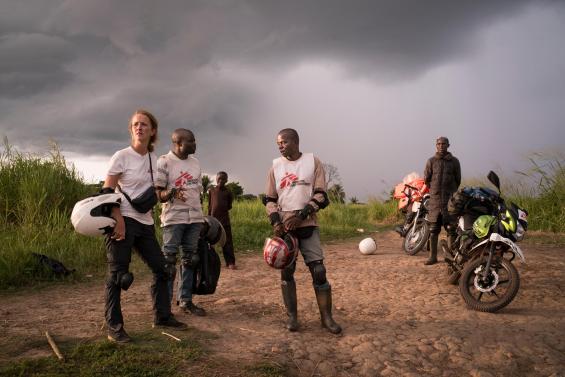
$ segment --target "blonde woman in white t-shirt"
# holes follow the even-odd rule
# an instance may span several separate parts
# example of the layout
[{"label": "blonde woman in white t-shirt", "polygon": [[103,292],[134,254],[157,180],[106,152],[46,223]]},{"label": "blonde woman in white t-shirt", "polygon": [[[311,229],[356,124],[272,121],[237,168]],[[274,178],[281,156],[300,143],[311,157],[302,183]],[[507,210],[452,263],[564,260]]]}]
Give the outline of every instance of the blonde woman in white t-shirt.
[{"label": "blonde woman in white t-shirt", "polygon": [[132,248],[136,249],[142,259],[149,267],[153,273],[153,282],[151,288],[154,316],[154,326],[164,327],[185,328],[185,324],[176,320],[171,312],[170,298],[167,287],[169,278],[166,272],[164,259],[156,238],[151,208],[145,213],[140,212],[131,204],[130,200],[134,202],[141,197],[151,196],[153,185],[153,176],[156,170],[156,159],[152,154],[157,137],[158,123],[155,117],[148,111],[140,109],[133,114],[128,125],[132,141],[129,147],[118,151],[112,156],[102,193],[114,192],[117,187],[122,194],[121,206],[113,208],[112,217],[117,221],[113,233],[106,236],[105,241],[108,263],[108,273],[106,281],[105,310],[105,317],[108,328],[108,339],[120,343],[129,342],[131,339],[125,330],[121,307],[121,290],[127,290],[133,281],[133,276],[129,270]]}]

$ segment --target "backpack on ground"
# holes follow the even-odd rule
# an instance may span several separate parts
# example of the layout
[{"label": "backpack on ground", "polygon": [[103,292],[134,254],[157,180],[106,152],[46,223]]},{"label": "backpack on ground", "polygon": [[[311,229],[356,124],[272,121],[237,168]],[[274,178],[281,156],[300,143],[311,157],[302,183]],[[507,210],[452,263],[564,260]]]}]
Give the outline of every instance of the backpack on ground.
[{"label": "backpack on ground", "polygon": [[215,293],[221,270],[221,262],[220,258],[212,246],[207,241],[200,239],[198,245],[198,250],[200,258],[200,264],[194,269],[193,292],[191,293],[198,295],[206,295]]}]

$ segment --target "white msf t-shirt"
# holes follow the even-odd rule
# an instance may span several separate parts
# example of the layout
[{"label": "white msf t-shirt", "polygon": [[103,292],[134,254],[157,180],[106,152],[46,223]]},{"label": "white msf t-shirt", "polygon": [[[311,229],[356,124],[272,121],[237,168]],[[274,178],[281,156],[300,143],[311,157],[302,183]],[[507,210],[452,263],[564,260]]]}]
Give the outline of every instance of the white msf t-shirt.
[{"label": "white msf t-shirt", "polygon": [[279,207],[283,211],[290,211],[301,210],[311,200],[313,193],[313,186],[315,178],[315,162],[313,153],[303,153],[300,158],[294,161],[290,161],[282,156],[273,160],[273,168]]},{"label": "white msf t-shirt", "polygon": [[[153,172],[154,178],[156,174],[156,157],[152,154],[140,155],[131,146],[118,151],[112,156],[107,174],[113,176],[122,174],[118,182],[123,192],[127,193],[132,200],[140,195],[146,190],[153,185],[150,169],[149,156],[151,156]],[[144,214],[139,212],[134,209],[124,195],[122,195],[120,209],[123,216],[132,218],[146,225],[151,225],[154,223],[152,209]],[[120,192],[117,188],[115,192]]]},{"label": "white msf t-shirt", "polygon": [[155,182],[157,186],[169,189],[173,187],[185,189],[184,194],[186,201],[178,199],[174,199],[170,202],[164,203],[162,208],[161,219],[162,226],[177,224],[204,223],[200,195],[202,191],[201,174],[201,170],[199,160],[191,154],[184,160],[177,157],[172,151],[167,154],[159,157],[158,162],[157,174]]}]

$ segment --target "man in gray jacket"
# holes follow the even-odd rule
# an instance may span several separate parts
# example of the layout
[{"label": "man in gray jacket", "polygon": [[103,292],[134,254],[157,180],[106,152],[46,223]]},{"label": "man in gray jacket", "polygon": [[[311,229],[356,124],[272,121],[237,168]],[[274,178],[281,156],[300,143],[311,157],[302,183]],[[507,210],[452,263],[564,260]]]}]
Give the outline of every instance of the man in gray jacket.
[{"label": "man in gray jacket", "polygon": [[459,160],[447,151],[449,144],[449,140],[445,137],[439,137],[436,141],[436,154],[427,161],[424,173],[425,184],[430,188],[430,194],[428,220],[430,223],[430,256],[424,265],[432,265],[437,263],[437,257],[438,239],[442,224],[448,233],[448,241],[451,245],[455,238],[456,227],[448,213],[447,206],[448,202],[451,197],[457,190],[461,182],[461,170]]}]

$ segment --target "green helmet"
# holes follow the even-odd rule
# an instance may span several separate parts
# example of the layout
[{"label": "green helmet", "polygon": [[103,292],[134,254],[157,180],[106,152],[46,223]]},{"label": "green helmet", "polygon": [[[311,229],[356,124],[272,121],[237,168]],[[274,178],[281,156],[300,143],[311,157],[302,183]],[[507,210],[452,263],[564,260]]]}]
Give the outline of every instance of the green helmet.
[{"label": "green helmet", "polygon": [[481,238],[485,237],[488,233],[490,228],[494,223],[496,219],[494,216],[486,215],[482,215],[477,218],[473,224],[473,230],[476,237]]}]

